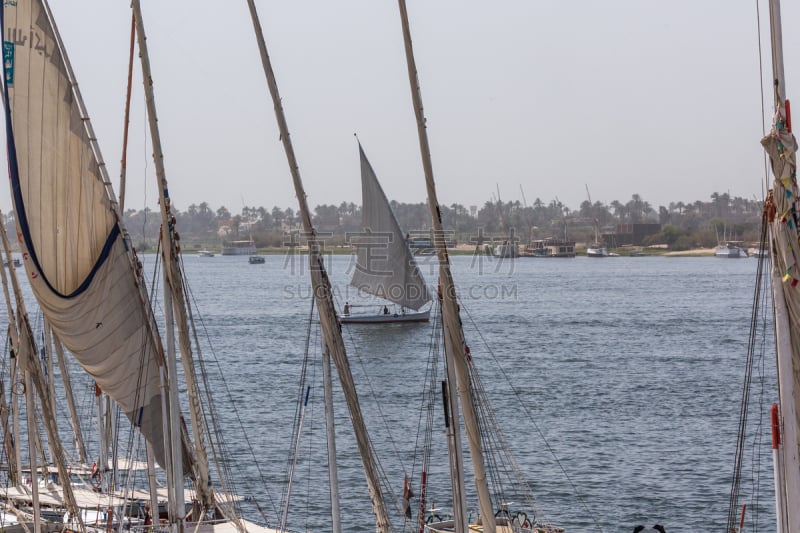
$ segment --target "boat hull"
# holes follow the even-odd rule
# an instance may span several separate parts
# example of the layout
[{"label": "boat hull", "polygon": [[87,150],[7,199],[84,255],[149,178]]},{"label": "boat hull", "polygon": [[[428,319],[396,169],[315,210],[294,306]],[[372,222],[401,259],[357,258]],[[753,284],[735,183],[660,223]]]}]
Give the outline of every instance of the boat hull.
[{"label": "boat hull", "polygon": [[587,257],[594,257],[598,258],[603,257],[608,257],[609,254],[606,247],[599,247],[597,248],[587,248],[586,253]]},{"label": "boat hull", "polygon": [[739,245],[739,241],[735,242],[730,242],[718,245],[715,249],[715,256],[721,258],[735,258],[748,257],[747,249]]},{"label": "boat hull", "polygon": [[742,253],[742,251],[738,248],[718,247],[715,251],[715,256],[719,258],[735,258],[746,257],[747,255]]},{"label": "boat hull", "polygon": [[380,314],[361,314],[339,315],[339,323],[362,324],[378,324],[395,323],[418,322],[428,322],[430,317],[430,310],[415,312]]}]

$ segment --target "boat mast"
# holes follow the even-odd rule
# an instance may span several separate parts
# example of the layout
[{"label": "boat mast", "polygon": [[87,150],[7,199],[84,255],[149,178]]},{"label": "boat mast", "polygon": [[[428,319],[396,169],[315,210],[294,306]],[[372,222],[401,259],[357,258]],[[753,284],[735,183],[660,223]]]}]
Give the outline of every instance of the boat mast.
[{"label": "boat mast", "polygon": [[[37,439],[34,434],[38,431],[34,416],[36,409],[33,397],[33,386],[29,371],[25,370],[24,375],[25,395],[28,436],[29,462],[31,473],[31,503],[33,508],[34,524],[34,533],[41,533],[42,529],[41,518],[41,514],[38,491],[39,483],[39,470],[37,462]],[[47,464],[42,464],[43,472],[46,465]]]},{"label": "boat mast", "polygon": [[[779,396],[783,449],[783,471],[786,500],[783,504],[786,517],[777,517],[779,530],[784,519],[789,531],[800,531],[800,507],[796,504],[800,499],[800,436],[798,432],[798,404],[800,392],[795,383],[800,357],[792,346],[792,326],[797,327],[798,316],[792,323],[791,311],[798,312],[796,308],[790,310],[790,299],[786,291],[797,291],[791,284],[782,283],[785,272],[775,261],[772,271],[773,298],[775,307],[776,346],[778,363]],[[779,123],[774,128],[776,134],[781,135],[780,128],[788,129],[781,25],[780,0],[770,0],[770,18],[775,108]],[[793,246],[788,241],[797,239],[797,232],[777,218],[771,226],[771,240],[782,246]],[[773,164],[776,192],[774,197],[785,197],[781,180],[785,177],[774,172],[777,165]],[[796,189],[796,177],[789,175],[790,181],[787,185]],[[792,234],[784,237],[781,233],[788,230]],[[783,160],[782,165],[789,164]]]},{"label": "boat mast", "polygon": [[[166,326],[168,397],[168,430],[165,434],[165,449],[169,451],[170,482],[169,513],[170,528],[174,532],[183,531],[184,501],[183,445],[178,396],[177,370],[174,332],[175,326],[175,313],[184,302],[175,300],[180,294],[180,286],[174,276],[176,248],[174,234],[174,219],[170,213],[171,208],[163,161],[163,155],[157,121],[152,77],[140,3],[134,0],[131,5],[136,23],[136,34],[138,41],[146,100],[147,112],[153,151],[153,155],[159,187],[159,200],[162,222],[161,235],[164,275],[164,310]],[[207,461],[204,470],[198,469],[197,492],[204,505],[208,505]],[[193,387],[190,381],[190,375],[185,374],[194,431],[199,430],[194,414]],[[184,352],[183,342],[181,348],[185,367],[191,352]],[[205,451],[196,440],[196,451]],[[184,324],[178,324],[179,335],[183,335],[182,328]],[[202,461],[203,456],[199,455],[197,460]],[[158,509],[153,509],[155,517]],[[203,471],[207,477],[202,477]]]},{"label": "boat mast", "polygon": [[[10,370],[9,375],[10,395],[11,427],[8,426],[8,415],[6,411],[2,411],[5,447],[9,464],[9,478],[16,487],[22,483],[21,460],[19,447],[17,441],[19,433],[19,416],[17,395],[14,391],[18,366],[16,354],[16,344],[12,342],[10,348]],[[2,279],[3,291],[7,307],[9,328],[13,328],[16,324],[16,318],[10,296],[8,280],[5,269],[0,269],[0,275]],[[2,224],[2,213],[0,213],[0,224]],[[0,225],[1,231],[5,231],[4,226]],[[6,396],[3,395],[3,402]]]},{"label": "boat mast", "polygon": [[[19,370],[25,375],[25,381],[29,431],[30,436],[31,420],[35,410],[32,393],[34,388],[41,404],[42,416],[49,443],[62,487],[65,506],[71,518],[77,522],[78,529],[82,532],[86,531],[72,490],[71,479],[66,467],[65,454],[59,438],[57,425],[51,414],[53,410],[50,403],[55,399],[49,397],[40,367],[36,358],[37,350],[21,290],[14,266],[7,234],[0,214],[0,236],[8,265],[8,272],[15,298],[17,310],[16,323],[10,329],[19,364]],[[34,486],[37,482],[37,471],[34,466],[35,454],[32,449],[30,455],[32,482]],[[34,447],[33,441],[38,440],[38,430],[36,430],[37,436],[33,439],[29,438],[29,446]],[[36,528],[40,526],[37,518]]]},{"label": "boat mast", "polygon": [[335,432],[331,366],[330,355],[327,346],[323,345],[322,352],[322,362],[324,393],[324,400],[326,423],[326,431],[328,454],[329,476],[331,507],[331,523],[332,533],[342,533],[340,514],[339,490]]},{"label": "boat mast", "polygon": [[[487,482],[479,427],[471,393],[471,385],[467,364],[467,352],[449,260],[437,197],[420,88],[412,45],[408,17],[405,0],[398,0],[413,104],[416,118],[421,156],[425,175],[429,208],[431,212],[434,235],[434,244],[440,266],[439,281],[442,316],[445,334],[449,340],[450,350],[446,350],[446,355],[453,363],[458,383],[458,390],[462,408],[478,497],[483,530],[488,533],[495,533],[496,523],[493,508]],[[446,340],[445,348],[449,347]]]},{"label": "boat mast", "polygon": [[80,464],[86,462],[86,451],[79,422],[77,417],[77,413],[74,396],[71,385],[70,375],[65,363],[63,347],[57,336],[53,335],[53,342],[61,376],[70,415],[70,421],[73,432],[74,443]]},{"label": "boat mast", "polygon": [[250,12],[265,74],[274,106],[276,117],[299,205],[303,228],[308,241],[309,265],[313,293],[319,316],[325,344],[334,361],[348,407],[370,494],[378,532],[388,532],[390,527],[387,509],[381,490],[377,465],[373,455],[365,423],[363,419],[353,377],[351,372],[334,305],[330,281],[324,266],[320,245],[313,225],[296,158],[294,152],[274,73],[272,67],[254,0],[247,0]]}]

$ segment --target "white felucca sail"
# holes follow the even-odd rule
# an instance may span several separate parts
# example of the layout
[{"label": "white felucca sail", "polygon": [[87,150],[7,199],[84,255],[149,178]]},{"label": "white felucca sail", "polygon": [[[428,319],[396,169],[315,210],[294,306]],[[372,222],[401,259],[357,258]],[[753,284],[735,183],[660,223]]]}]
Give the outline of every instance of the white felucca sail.
[{"label": "white felucca sail", "polygon": [[406,238],[372,167],[359,143],[362,186],[362,222],[365,233],[351,239],[357,250],[357,264],[350,284],[359,290],[390,301],[404,308],[418,310],[430,301],[431,297]]},{"label": "white felucca sail", "polygon": [[776,346],[778,379],[781,446],[777,453],[778,461],[776,468],[776,509],[778,532],[800,531],[800,283],[800,227],[800,189],[797,182],[797,142],[791,130],[791,120],[785,86],[779,0],[772,0],[770,5],[775,114],[771,131],[761,141],[769,157],[774,178],[771,201],[768,197],[766,210],[769,217],[770,238],[773,252],[772,290],[775,307]]},{"label": "white felucca sail", "polygon": [[43,0],[4,1],[2,16],[4,71],[4,101],[10,182],[24,267],[41,310],[56,335],[103,390],[113,398],[151,444],[157,460],[163,465],[164,449],[161,398],[159,379],[160,344],[139,273],[139,264],[119,217],[118,205],[88,116],[49,8]]}]

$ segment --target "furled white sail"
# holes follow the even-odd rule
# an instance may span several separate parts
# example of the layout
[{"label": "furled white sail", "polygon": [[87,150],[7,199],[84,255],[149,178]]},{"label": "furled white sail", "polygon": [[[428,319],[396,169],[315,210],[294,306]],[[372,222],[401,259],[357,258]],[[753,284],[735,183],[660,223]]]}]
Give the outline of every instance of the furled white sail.
[{"label": "furled white sail", "polygon": [[393,302],[403,307],[418,310],[430,300],[430,296],[405,236],[378,181],[377,177],[359,143],[362,184],[362,218],[364,233],[350,239],[357,249],[357,264],[351,281],[351,285],[365,292]]},{"label": "furled white sail", "polygon": [[796,505],[800,497],[800,248],[798,223],[800,215],[800,189],[797,184],[796,163],[797,141],[786,123],[784,103],[780,101],[771,132],[761,142],[769,156],[774,177],[772,200],[774,208],[770,229],[775,251],[775,271],[776,329],[779,385],[783,438],[784,491],[787,500],[783,507],[786,511],[790,531],[796,531],[800,524],[800,508]]},{"label": "furled white sail", "polygon": [[2,15],[4,70],[4,97],[10,180],[20,243],[26,272],[37,301],[53,331],[102,389],[115,400],[153,446],[158,461],[163,464],[163,438],[159,376],[160,345],[138,272],[137,262],[119,220],[117,204],[79,92],[46,3],[41,0],[5,0]]}]

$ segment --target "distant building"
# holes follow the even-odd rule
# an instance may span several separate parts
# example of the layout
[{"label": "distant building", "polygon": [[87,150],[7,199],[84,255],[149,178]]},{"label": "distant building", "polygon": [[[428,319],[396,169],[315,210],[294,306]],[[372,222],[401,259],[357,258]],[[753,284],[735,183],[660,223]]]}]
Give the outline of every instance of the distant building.
[{"label": "distant building", "polygon": [[469,208],[470,216],[474,218],[477,217],[478,209],[479,208],[475,205],[471,205]]},{"label": "distant building", "polygon": [[628,224],[618,224],[613,233],[604,234],[603,237],[607,243],[612,243],[613,248],[626,245],[641,246],[645,245],[645,238],[658,234],[661,230],[661,224],[655,223],[630,223]]}]

